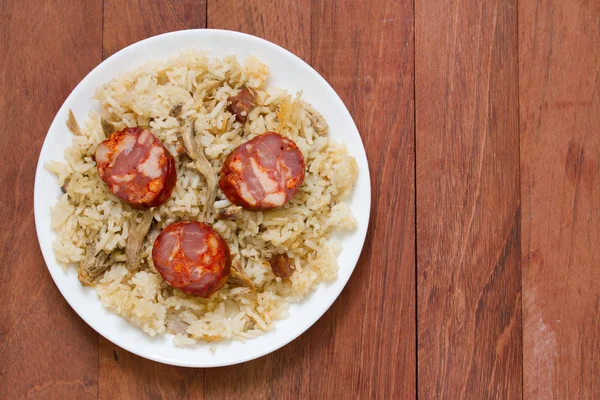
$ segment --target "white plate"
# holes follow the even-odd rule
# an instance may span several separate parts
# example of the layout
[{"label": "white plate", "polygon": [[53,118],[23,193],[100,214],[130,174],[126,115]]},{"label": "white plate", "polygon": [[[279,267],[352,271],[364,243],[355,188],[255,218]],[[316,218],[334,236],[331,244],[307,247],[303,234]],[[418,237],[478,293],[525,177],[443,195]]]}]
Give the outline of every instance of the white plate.
[{"label": "white plate", "polygon": [[[68,97],[56,116],[45,139],[37,166],[34,195],[34,206],[37,235],[46,264],[58,288],[67,301],[86,323],[107,339],[119,346],[142,357],[168,364],[193,367],[213,367],[235,364],[254,359],[274,351],[298,337],[323,315],[339,295],[355,267],[364,243],[370,214],[370,182],[368,165],[362,141],[351,116],[339,97],[328,83],[306,63],[288,51],[265,40],[237,32],[216,30],[188,30],[165,34],[147,39],[125,48],[104,61],[85,77]],[[338,258],[340,268],[337,278],[331,283],[319,285],[304,301],[291,305],[289,317],[276,322],[274,330],[247,342],[232,341],[200,344],[192,348],[177,348],[172,343],[172,336],[168,335],[153,338],[121,317],[112,313],[102,306],[93,289],[83,287],[78,283],[75,267],[65,272],[56,262],[52,246],[56,236],[51,228],[50,209],[61,193],[55,177],[43,168],[44,163],[51,160],[64,160],[64,149],[71,144],[72,137],[65,124],[68,110],[72,109],[78,120],[84,120],[90,110],[100,110],[97,102],[91,99],[97,87],[124,72],[135,68],[151,60],[163,60],[190,48],[196,48],[209,51],[211,56],[223,56],[234,54],[241,60],[252,54],[270,66],[271,74],[267,85],[285,88],[292,93],[302,90],[304,98],[322,113],[329,125],[331,137],[347,144],[350,154],[355,157],[359,168],[358,182],[349,201],[359,227],[350,234],[340,236],[344,247]],[[213,354],[209,348],[217,349]]]}]

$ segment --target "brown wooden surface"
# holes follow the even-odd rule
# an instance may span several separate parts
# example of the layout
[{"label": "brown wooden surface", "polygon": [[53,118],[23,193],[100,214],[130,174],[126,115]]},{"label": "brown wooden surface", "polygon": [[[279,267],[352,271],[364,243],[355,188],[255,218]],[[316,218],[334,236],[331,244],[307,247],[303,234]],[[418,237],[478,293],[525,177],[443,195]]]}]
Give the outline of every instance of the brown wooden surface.
[{"label": "brown wooden surface", "polygon": [[[3,220],[0,280],[0,398],[262,399],[327,398],[399,399],[410,398],[600,398],[600,81],[600,2],[589,0],[573,2],[434,0],[354,2],[350,0],[318,1],[151,0],[54,0],[45,2],[0,0],[0,113],[3,117],[0,145],[2,159],[0,216]],[[373,202],[367,242],[352,278],[334,305],[308,332],[275,353],[238,366],[204,370],[171,367],[144,360],[99,337],[70,309],[52,282],[37,245],[32,213],[34,171],[43,138],[58,108],[78,81],[102,59],[138,40],[172,30],[204,27],[237,30],[262,37],[284,46],[308,62],[331,83],[352,113],[366,146],[372,178]]]},{"label": "brown wooden surface", "polygon": [[522,2],[519,7],[520,83],[519,87],[521,146],[522,239],[523,297],[524,394],[527,398],[586,399],[600,399],[600,70],[600,1],[565,2],[553,0],[546,2]]},{"label": "brown wooden surface", "polygon": [[[37,243],[33,215],[33,188],[36,164],[45,134],[63,101],[80,80],[101,61],[101,26],[102,0],[49,2],[45,4],[32,0],[17,1],[0,1],[0,114],[2,121],[0,140],[1,167],[0,172],[0,219],[3,227],[0,231],[0,398],[13,399],[21,397],[62,399],[73,398],[87,399],[96,398],[98,374],[97,347],[97,334],[74,313],[55,286],[46,268]],[[53,37],[52,45],[48,45],[49,37]],[[62,20],[70,23],[56,23]]]},{"label": "brown wooden surface", "polygon": [[516,2],[497,0],[483,2],[455,1],[444,13],[438,13],[440,2],[436,0],[416,0],[416,128],[418,359],[419,394],[421,398],[520,398],[522,386],[520,247],[517,26]]},{"label": "brown wooden surface", "polygon": [[312,40],[311,63],[334,87],[351,112],[364,142],[371,172],[372,200],[370,228],[361,258],[345,290],[329,311],[311,330],[311,369],[310,380],[312,399],[329,392],[330,398],[399,399],[414,397],[416,387],[416,360],[414,220],[414,106],[413,11],[411,2],[398,3],[381,0],[358,3],[352,0],[313,2],[311,32]]},{"label": "brown wooden surface", "polygon": [[125,47],[146,38],[172,31],[187,29],[206,28],[206,0],[103,0],[102,33],[102,56],[106,58]]}]

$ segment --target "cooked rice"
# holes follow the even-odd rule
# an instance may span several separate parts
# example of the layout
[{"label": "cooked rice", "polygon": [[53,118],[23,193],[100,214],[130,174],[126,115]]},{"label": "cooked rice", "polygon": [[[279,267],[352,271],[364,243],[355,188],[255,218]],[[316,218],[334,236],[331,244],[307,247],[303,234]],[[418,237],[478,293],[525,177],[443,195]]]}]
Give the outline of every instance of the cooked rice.
[{"label": "cooked rice", "polygon": [[[191,50],[165,62],[152,63],[122,75],[99,88],[95,96],[101,107],[100,115],[90,112],[88,120],[81,127],[81,136],[73,136],[73,145],[65,150],[65,162],[50,161],[45,167],[57,175],[59,183],[66,191],[52,209],[52,225],[58,236],[54,248],[58,262],[65,266],[83,261],[88,238],[98,235],[101,248],[108,253],[125,248],[128,231],[128,220],[135,211],[110,193],[99,177],[92,157],[98,144],[104,139],[100,116],[119,129],[138,126],[148,127],[176,157],[178,180],[171,199],[152,211],[159,229],[179,220],[201,220],[206,196],[205,182],[185,156],[177,156],[176,150],[180,136],[180,123],[169,114],[173,107],[181,103],[181,117],[195,122],[195,130],[215,171],[219,171],[226,156],[241,143],[267,131],[275,131],[295,141],[305,157],[307,168],[305,180],[296,196],[285,206],[271,211],[259,212],[244,211],[237,220],[215,220],[218,210],[231,204],[219,190],[214,211],[205,222],[213,225],[229,244],[234,264],[240,265],[256,286],[256,291],[228,284],[208,299],[193,297],[171,288],[154,269],[151,255],[152,243],[145,239],[139,270],[131,272],[124,266],[124,255],[99,279],[96,290],[103,304],[152,335],[174,333],[176,346],[194,345],[199,340],[246,339],[272,329],[274,320],[285,317],[290,303],[298,301],[320,282],[335,279],[338,267],[335,259],[340,245],[328,240],[329,234],[336,229],[355,229],[356,222],[343,198],[349,195],[357,178],[357,165],[344,145],[318,135],[301,103],[301,93],[294,96],[279,88],[264,88],[270,70],[256,58],[248,57],[242,66],[235,57],[210,58],[204,53]],[[244,85],[257,89],[257,106],[251,111],[244,126],[227,109],[227,99]],[[267,260],[271,255],[285,253],[293,260],[296,271],[290,279],[274,277]]]}]

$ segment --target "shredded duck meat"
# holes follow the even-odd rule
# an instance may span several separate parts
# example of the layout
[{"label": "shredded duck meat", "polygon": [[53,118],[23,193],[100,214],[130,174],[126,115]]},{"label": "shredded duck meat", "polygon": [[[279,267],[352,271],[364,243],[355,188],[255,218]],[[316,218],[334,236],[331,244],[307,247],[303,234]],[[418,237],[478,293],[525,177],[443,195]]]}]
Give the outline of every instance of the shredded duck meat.
[{"label": "shredded duck meat", "polygon": [[328,126],[323,116],[308,103],[302,100],[301,105],[304,110],[305,110],[308,117],[312,124],[313,128],[318,135],[323,136],[327,135],[328,131]]},{"label": "shredded duck meat", "polygon": [[179,103],[178,103],[171,108],[169,114],[172,117],[178,117],[181,113],[183,106],[183,104]]},{"label": "shredded duck meat", "polygon": [[192,160],[194,166],[205,179],[207,184],[207,193],[206,204],[204,208],[203,215],[205,220],[208,213],[212,208],[216,197],[217,189],[217,176],[211,164],[207,159],[199,142],[195,137],[193,125],[188,122],[183,127],[182,137],[185,149],[187,153]]},{"label": "shredded duck meat", "polygon": [[140,254],[144,240],[149,231],[153,218],[152,214],[150,210],[145,210],[141,216],[142,220],[138,223],[135,216],[130,220],[129,230],[125,248],[126,262],[126,267],[131,271],[138,269],[140,264]]},{"label": "shredded duck meat", "polygon": [[253,281],[246,275],[239,263],[234,263],[231,267],[230,271],[230,275],[227,281],[232,284],[238,286],[242,286],[249,287],[253,292],[255,289],[255,285]]},{"label": "shredded duck meat", "polygon": [[69,130],[75,135],[81,136],[81,130],[79,125],[71,109],[69,109],[68,114],[68,118],[66,122],[66,124]]},{"label": "shredded duck meat", "polygon": [[111,266],[110,254],[101,251],[96,240],[95,241],[97,234],[91,237],[86,250],[86,254],[84,260],[82,260],[78,269],[78,279],[83,286],[95,286],[94,280]]},{"label": "shredded duck meat", "polygon": [[114,125],[103,118],[101,118],[100,123],[101,121],[101,126],[104,134],[107,138],[113,133],[117,130],[116,129]]},{"label": "shredded duck meat", "polygon": [[243,208],[240,206],[235,205],[231,205],[231,206],[226,207],[221,210],[220,211],[217,217],[217,219],[226,220],[234,220],[241,216]]}]

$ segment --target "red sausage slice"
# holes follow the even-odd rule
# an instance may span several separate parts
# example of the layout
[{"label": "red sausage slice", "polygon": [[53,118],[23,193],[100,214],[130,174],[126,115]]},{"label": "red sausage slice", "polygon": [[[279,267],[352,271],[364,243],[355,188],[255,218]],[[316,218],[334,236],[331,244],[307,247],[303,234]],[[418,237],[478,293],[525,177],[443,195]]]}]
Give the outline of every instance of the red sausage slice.
[{"label": "red sausage slice", "polygon": [[125,202],[136,208],[142,208],[159,206],[169,198],[176,183],[177,177],[174,158],[161,142],[148,131],[141,128],[127,128],[121,131],[113,133],[110,137],[98,145],[95,155],[99,176],[107,185],[109,190]]},{"label": "red sausage slice", "polygon": [[283,205],[295,196],[305,177],[305,162],[302,153],[293,141],[273,132],[268,132],[254,138],[236,148],[226,159],[221,171],[219,186],[228,199],[233,203],[249,210],[267,210]]},{"label": "red sausage slice", "polygon": [[231,261],[229,247],[223,238],[208,225],[194,221],[172,223],[164,229],[155,240],[152,255],[155,268],[169,285],[186,293],[206,298],[221,288],[225,283],[230,273]]}]

